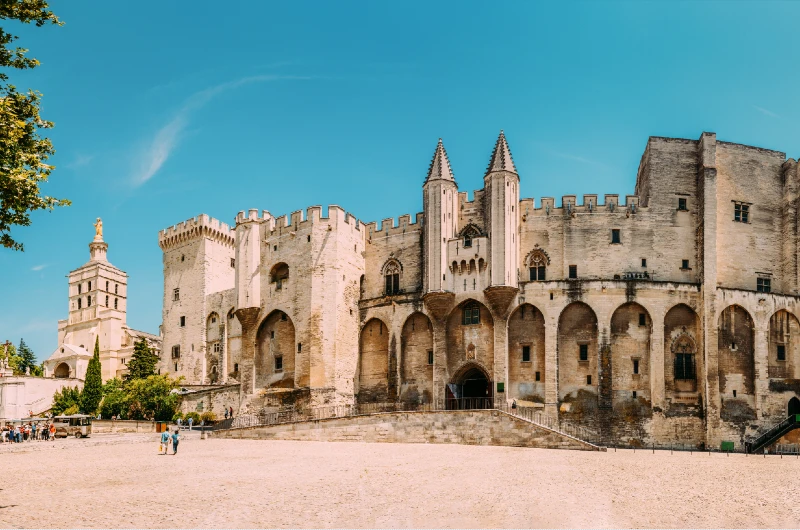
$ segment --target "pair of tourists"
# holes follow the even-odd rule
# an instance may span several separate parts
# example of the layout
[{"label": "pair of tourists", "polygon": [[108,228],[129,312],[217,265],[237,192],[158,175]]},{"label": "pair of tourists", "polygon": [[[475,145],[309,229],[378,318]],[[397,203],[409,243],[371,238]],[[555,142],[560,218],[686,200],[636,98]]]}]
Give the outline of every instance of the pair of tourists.
[{"label": "pair of tourists", "polygon": [[168,453],[170,442],[172,443],[173,451],[172,455],[176,455],[180,438],[179,429],[178,427],[171,436],[168,430],[162,432],[161,437],[161,444],[160,448],[163,449],[163,455],[169,454]]}]

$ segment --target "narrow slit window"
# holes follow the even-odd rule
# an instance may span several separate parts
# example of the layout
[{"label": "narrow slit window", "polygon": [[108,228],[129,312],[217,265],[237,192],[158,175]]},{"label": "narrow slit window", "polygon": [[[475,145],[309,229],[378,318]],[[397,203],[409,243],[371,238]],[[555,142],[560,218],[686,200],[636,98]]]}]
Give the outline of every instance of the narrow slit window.
[{"label": "narrow slit window", "polygon": [[569,265],[569,279],[577,279],[577,265]]},{"label": "narrow slit window", "polygon": [[522,347],[522,362],[530,362],[530,345],[526,345]]},{"label": "narrow slit window", "polygon": [[634,359],[633,362],[633,373],[635,374],[639,374],[639,361],[638,359]]},{"label": "narrow slit window", "polygon": [[580,344],[579,347],[579,360],[582,361],[588,361],[588,344]]},{"label": "narrow slit window", "polygon": [[780,361],[784,361],[786,360],[786,356],[785,345],[783,344],[778,344],[777,347],[777,360]]},{"label": "narrow slit window", "polygon": [[620,230],[618,229],[612,229],[612,234],[611,243],[614,244],[619,244],[621,243],[620,234]]},{"label": "narrow slit window", "polygon": [[433,365],[434,359],[434,354],[432,350],[430,350],[427,352],[428,356],[428,365]]}]

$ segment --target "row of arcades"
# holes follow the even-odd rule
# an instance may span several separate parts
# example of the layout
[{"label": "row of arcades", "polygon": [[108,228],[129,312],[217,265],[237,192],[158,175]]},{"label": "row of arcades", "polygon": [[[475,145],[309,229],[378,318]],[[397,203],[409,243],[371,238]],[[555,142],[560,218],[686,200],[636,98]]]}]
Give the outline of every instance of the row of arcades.
[{"label": "row of arcades", "polygon": [[[353,376],[356,399],[360,402],[399,402],[426,404],[437,398],[494,398],[515,399],[521,404],[558,403],[560,414],[581,421],[583,415],[595,415],[604,405],[616,409],[651,411],[656,393],[658,408],[667,409],[676,404],[693,415],[702,406],[707,373],[703,351],[703,331],[698,313],[681,302],[667,309],[663,317],[663,333],[654,333],[653,320],[647,309],[636,302],[622,303],[611,314],[610,325],[598,326],[597,314],[588,303],[577,301],[567,304],[549,330],[547,319],[535,305],[527,303],[517,306],[504,320],[495,319],[489,309],[478,300],[466,300],[454,308],[441,326],[434,326],[428,315],[418,311],[405,317],[399,336],[392,336],[392,323],[373,316],[360,329],[358,360]],[[733,304],[722,311],[717,322],[718,347],[716,369],[720,395],[748,411],[755,410],[757,379],[800,380],[800,321],[791,313],[782,309],[771,315],[767,332],[766,373],[756,371],[756,327],[748,310]],[[305,384],[295,376],[295,357],[303,353],[291,318],[283,311],[273,311],[261,322],[256,337],[255,388],[297,388]],[[505,372],[496,371],[497,327],[505,325],[507,350],[497,354],[506,355]],[[555,351],[548,343],[555,340]]]}]

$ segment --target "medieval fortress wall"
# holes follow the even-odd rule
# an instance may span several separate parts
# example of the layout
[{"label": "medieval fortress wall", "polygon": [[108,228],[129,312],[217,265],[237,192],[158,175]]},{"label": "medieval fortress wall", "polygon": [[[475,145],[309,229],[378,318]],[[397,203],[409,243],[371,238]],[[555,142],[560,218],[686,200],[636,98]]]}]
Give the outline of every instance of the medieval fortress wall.
[{"label": "medieval fortress wall", "polygon": [[504,135],[500,134],[484,178],[484,189],[473,192],[473,200],[459,190],[443,145],[438,143],[423,189],[423,213],[365,224],[337,206],[313,207],[277,218],[266,211],[240,211],[232,228],[204,214],[160,232],[159,243],[164,252],[163,371],[180,375],[195,384],[240,383],[253,404],[270,397],[307,406],[339,403],[400,401],[411,405],[478,397],[527,403],[564,422],[588,426],[605,439],[629,443],[672,442],[713,444],[741,437],[787,416],[787,403],[800,394],[800,325],[796,306],[800,281],[797,208],[799,176],[796,162],[775,151],[717,141],[712,132],[693,140],[650,137],[642,157],[633,195],[566,195],[560,200],[519,198],[519,177]]}]

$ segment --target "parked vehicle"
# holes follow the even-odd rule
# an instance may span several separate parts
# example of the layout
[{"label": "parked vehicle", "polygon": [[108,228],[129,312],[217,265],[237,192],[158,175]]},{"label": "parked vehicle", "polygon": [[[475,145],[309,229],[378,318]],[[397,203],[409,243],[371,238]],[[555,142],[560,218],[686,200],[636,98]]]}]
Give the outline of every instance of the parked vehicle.
[{"label": "parked vehicle", "polygon": [[74,436],[78,438],[86,437],[90,435],[92,431],[92,417],[88,415],[78,414],[66,416],[57,416],[52,419],[55,427],[55,437],[61,437]]}]

